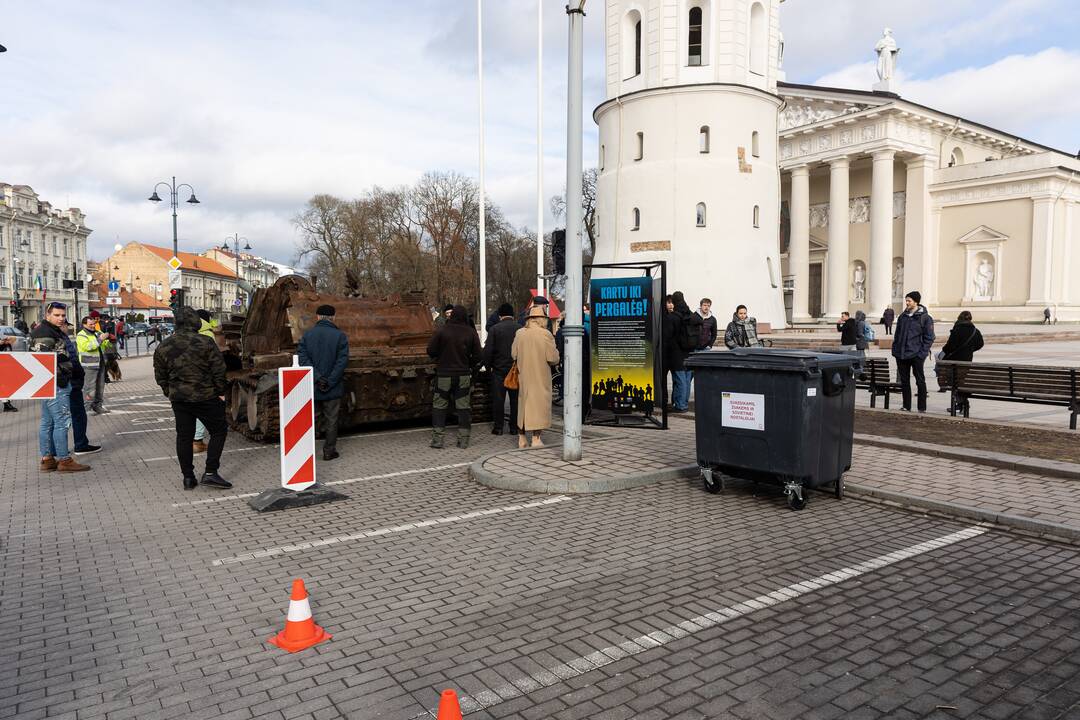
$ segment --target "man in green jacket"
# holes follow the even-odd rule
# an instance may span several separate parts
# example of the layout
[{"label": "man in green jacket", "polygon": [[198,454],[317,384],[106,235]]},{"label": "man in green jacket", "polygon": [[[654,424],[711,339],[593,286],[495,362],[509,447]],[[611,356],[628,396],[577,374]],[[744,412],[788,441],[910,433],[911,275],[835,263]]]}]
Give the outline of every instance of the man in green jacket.
[{"label": "man in green jacket", "polygon": [[[206,426],[197,418],[195,428],[195,432],[193,444],[193,451],[196,455],[207,451],[208,447],[205,441],[206,433]],[[206,309],[200,309],[196,311],[200,319],[200,325],[199,334],[208,337],[216,342],[212,323],[211,314]]]}]

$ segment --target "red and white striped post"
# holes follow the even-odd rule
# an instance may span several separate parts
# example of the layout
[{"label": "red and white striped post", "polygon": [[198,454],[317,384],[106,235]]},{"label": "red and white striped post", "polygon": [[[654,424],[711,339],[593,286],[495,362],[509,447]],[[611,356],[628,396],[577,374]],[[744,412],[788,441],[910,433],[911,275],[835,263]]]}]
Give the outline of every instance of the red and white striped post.
[{"label": "red and white striped post", "polygon": [[280,459],[282,488],[294,491],[303,491],[316,483],[314,410],[313,391],[313,367],[299,367],[298,360],[294,355],[294,366],[286,368],[279,368],[278,396],[280,415]]}]

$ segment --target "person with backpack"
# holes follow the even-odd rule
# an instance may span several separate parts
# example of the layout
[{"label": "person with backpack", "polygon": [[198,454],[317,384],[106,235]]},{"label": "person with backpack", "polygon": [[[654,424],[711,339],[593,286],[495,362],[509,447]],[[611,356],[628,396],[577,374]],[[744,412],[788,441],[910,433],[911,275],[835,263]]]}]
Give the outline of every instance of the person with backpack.
[{"label": "person with backpack", "polygon": [[933,319],[921,302],[921,292],[913,290],[905,296],[905,312],[898,317],[892,348],[892,354],[896,361],[899,381],[902,393],[903,409],[910,412],[912,405],[911,376],[914,375],[917,388],[917,405],[919,413],[925,413],[927,408],[927,389],[924,372],[924,363],[930,352],[935,336]]},{"label": "person with backpack", "polygon": [[855,349],[863,356],[870,345],[876,338],[871,324],[867,322],[865,313],[862,311],[857,311],[855,316],[856,332],[856,345]]}]

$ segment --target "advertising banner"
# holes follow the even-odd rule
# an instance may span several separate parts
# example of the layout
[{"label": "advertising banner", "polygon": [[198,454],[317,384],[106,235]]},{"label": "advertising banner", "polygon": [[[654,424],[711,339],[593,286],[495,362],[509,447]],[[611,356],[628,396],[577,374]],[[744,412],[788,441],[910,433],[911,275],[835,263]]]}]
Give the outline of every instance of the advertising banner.
[{"label": "advertising banner", "polygon": [[649,275],[633,277],[594,279],[590,282],[591,327],[590,331],[592,398],[591,407],[597,415],[593,421],[602,421],[605,417],[620,424],[627,421],[641,424],[650,421],[659,424],[653,415],[662,415],[663,397],[659,350],[659,299],[656,295],[659,284]]}]

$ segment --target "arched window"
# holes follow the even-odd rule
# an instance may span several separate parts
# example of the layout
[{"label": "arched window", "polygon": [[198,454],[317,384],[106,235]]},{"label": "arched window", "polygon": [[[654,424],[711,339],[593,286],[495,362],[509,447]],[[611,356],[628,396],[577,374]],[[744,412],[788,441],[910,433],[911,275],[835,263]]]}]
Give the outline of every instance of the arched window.
[{"label": "arched window", "polygon": [[771,285],[774,289],[778,287],[771,255],[766,258],[767,262],[767,266]]},{"label": "arched window", "polygon": [[635,160],[639,161],[643,159],[644,141],[644,137],[643,132],[638,132],[636,135],[636,153]]},{"label": "arched window", "polygon": [[696,227],[706,227],[706,203],[701,202],[696,205]]},{"label": "arched window", "polygon": [[958,165],[962,165],[964,162],[964,155],[962,150],[958,146],[952,150],[948,166],[951,167]]},{"label": "arched window", "polygon": [[709,153],[710,149],[710,131],[708,126],[702,126],[699,131],[699,153]]},{"label": "arched window", "polygon": [[753,157],[760,157],[759,136],[759,131],[753,131],[752,134],[751,152]]},{"label": "arched window", "polygon": [[754,228],[760,228],[760,206],[755,205],[753,209],[753,224]]},{"label": "arched window", "polygon": [[640,75],[642,66],[642,52],[643,30],[641,13],[637,10],[631,10],[624,16],[622,30],[622,77],[627,80]]},{"label": "arched window", "polygon": [[702,65],[702,23],[703,13],[701,7],[693,7],[689,10],[688,29],[688,66],[698,66]]},{"label": "arched window", "polygon": [[764,7],[760,2],[754,2],[750,9],[749,68],[750,72],[759,75],[765,75],[768,50],[767,45],[767,38],[768,30]]},{"label": "arched window", "polygon": [[631,230],[636,231],[640,229],[640,210],[635,207],[632,211],[632,225]]},{"label": "arched window", "polygon": [[603,171],[605,168],[605,158],[606,152],[605,147],[602,143],[600,146],[599,167],[600,171]]}]

